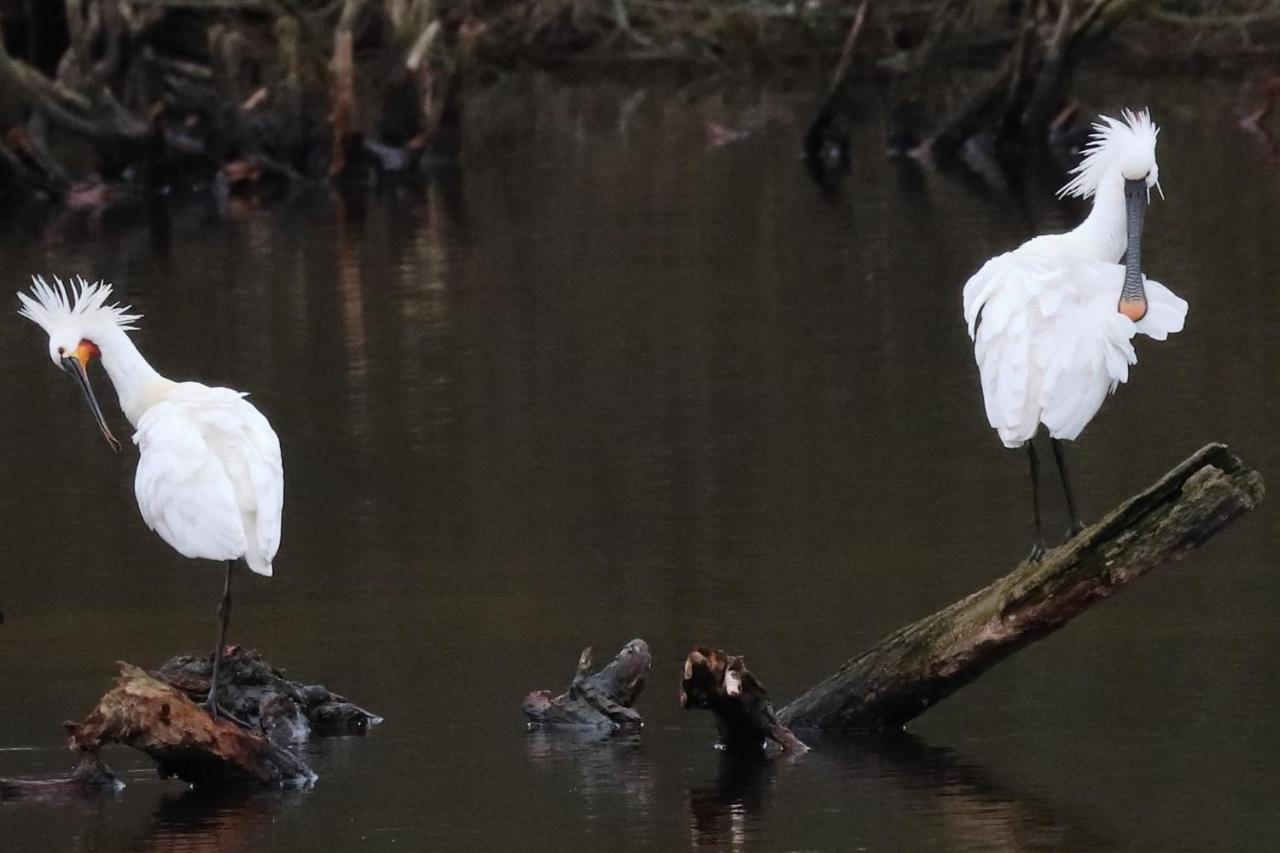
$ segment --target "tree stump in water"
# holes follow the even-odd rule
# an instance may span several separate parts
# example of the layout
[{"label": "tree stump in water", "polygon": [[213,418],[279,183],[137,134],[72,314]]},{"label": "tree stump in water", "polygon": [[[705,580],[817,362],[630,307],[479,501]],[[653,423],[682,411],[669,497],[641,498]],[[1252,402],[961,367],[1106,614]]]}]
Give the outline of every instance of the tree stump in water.
[{"label": "tree stump in water", "polygon": [[35,796],[44,798],[124,787],[97,757],[102,746],[113,743],[134,747],[154,758],[162,777],[175,776],[191,784],[206,786],[246,783],[293,785],[308,784],[317,777],[289,747],[314,735],[362,733],[383,720],[323,687],[290,681],[256,652],[228,646],[219,679],[219,705],[231,715],[213,719],[202,705],[208,693],[211,662],[207,656],[177,656],[152,673],[122,662],[116,683],[99,701],[97,706],[80,724],[68,724],[72,750],[80,754],[81,762],[72,776],[54,779],[0,780],[0,797]]},{"label": "tree stump in water", "polygon": [[1035,564],[1026,562],[992,584],[919,621],[895,631],[870,650],[845,663],[839,671],[778,712],[780,722],[798,728],[856,730],[898,728],[970,682],[1004,658],[1063,626],[1071,619],[1153,569],[1177,561],[1263,500],[1262,475],[1246,466],[1219,443],[1201,449],[1156,482]]},{"label": "tree stump in water", "polygon": [[[256,651],[230,646],[225,649],[219,679],[219,705],[239,720],[260,731],[276,743],[295,743],[307,740],[312,734],[323,735],[361,733],[382,722],[382,718],[319,685],[308,685],[286,679],[281,671],[273,667]],[[181,690],[196,702],[202,702],[208,693],[211,664],[210,656],[183,655],[172,658],[151,674]]]},{"label": "tree stump in water", "polygon": [[594,674],[589,674],[592,663],[592,650],[589,646],[580,655],[575,675],[567,691],[553,698],[550,690],[536,690],[527,695],[522,706],[531,727],[588,727],[614,732],[643,725],[641,715],[631,707],[642,690],[645,676],[651,667],[651,658],[646,641],[635,639],[625,645],[610,663]]},{"label": "tree stump in water", "polygon": [[224,718],[213,719],[204,708],[195,704],[180,690],[134,666],[122,663],[117,681],[81,723],[66,725],[71,735],[71,748],[82,755],[96,756],[104,745],[116,743],[142,750],[158,763],[161,777],[175,776],[193,785],[220,785],[240,783],[281,784],[308,784],[317,778],[300,757],[260,735]]},{"label": "tree stump in water", "polygon": [[771,739],[787,751],[804,751],[808,748],[786,726],[779,722],[764,686],[746,667],[744,657],[726,654],[722,651],[697,647],[686,658],[679,702],[684,709],[708,709],[714,714],[722,745],[728,749],[759,749]]}]

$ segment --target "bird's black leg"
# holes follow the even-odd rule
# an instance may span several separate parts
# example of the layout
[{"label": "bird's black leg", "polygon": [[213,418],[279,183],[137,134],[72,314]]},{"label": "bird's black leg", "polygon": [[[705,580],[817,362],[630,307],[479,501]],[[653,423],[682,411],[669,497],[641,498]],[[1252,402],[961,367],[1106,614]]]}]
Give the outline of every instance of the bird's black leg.
[{"label": "bird's black leg", "polygon": [[1081,520],[1075,502],[1066,467],[1064,451],[1060,440],[1050,438],[1056,462],[1060,475],[1070,519],[1070,527],[1064,541],[1068,541],[1080,533],[1086,527]]},{"label": "bird's black leg", "polygon": [[219,671],[226,639],[226,635],[232,603],[231,598],[231,580],[234,561],[228,561],[223,595],[217,611],[220,623],[217,643],[214,653],[209,693],[206,703],[206,707],[212,717],[216,718],[219,713],[217,701],[217,692]]},{"label": "bird's black leg", "polygon": [[1028,440],[1026,444],[1030,466],[1035,530],[1035,538],[1031,552],[1028,558],[1029,562],[1039,562],[1046,550],[1043,538],[1039,492],[1039,463],[1033,440]]}]

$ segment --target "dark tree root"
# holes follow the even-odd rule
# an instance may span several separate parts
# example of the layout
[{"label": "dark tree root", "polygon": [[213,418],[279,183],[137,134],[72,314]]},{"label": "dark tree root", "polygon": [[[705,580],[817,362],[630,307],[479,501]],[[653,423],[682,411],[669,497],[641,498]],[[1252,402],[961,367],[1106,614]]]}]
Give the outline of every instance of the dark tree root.
[{"label": "dark tree root", "polygon": [[625,645],[610,663],[594,674],[589,674],[592,663],[592,650],[589,646],[580,655],[576,672],[567,691],[555,697],[548,689],[530,692],[524,700],[522,707],[531,728],[584,727],[613,732],[639,728],[642,724],[641,716],[632,706],[642,690],[645,677],[651,666],[651,658],[647,644],[642,639],[635,639]]},{"label": "dark tree root", "polygon": [[683,708],[710,710],[715,717],[722,747],[732,750],[760,749],[770,741],[776,742],[787,752],[802,752],[808,749],[777,717],[764,685],[747,669],[743,657],[698,647],[688,654],[685,664],[679,702]]},{"label": "dark tree root", "polygon": [[[256,651],[230,646],[225,650],[219,677],[219,707],[254,730],[281,744],[303,742],[311,736],[358,734],[382,722],[382,718],[350,702],[346,697],[333,693],[323,686],[287,680],[282,671],[273,667]],[[150,674],[185,692],[194,701],[202,701],[208,694],[211,663],[209,656],[182,655],[172,658]]]}]

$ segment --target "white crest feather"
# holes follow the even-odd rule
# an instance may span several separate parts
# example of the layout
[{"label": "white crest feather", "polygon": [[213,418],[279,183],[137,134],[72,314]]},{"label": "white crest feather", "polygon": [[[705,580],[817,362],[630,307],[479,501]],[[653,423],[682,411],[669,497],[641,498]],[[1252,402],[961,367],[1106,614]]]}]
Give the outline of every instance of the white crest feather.
[{"label": "white crest feather", "polygon": [[1149,110],[1133,111],[1126,109],[1121,113],[1121,120],[1106,116],[1100,116],[1101,120],[1093,125],[1094,131],[1084,149],[1082,161],[1071,171],[1072,179],[1057,192],[1059,197],[1071,196],[1088,199],[1095,193],[1106,174],[1136,148],[1149,154],[1153,161],[1159,128],[1152,121]]},{"label": "white crest feather", "polygon": [[130,307],[107,302],[112,293],[112,286],[104,281],[90,283],[78,275],[69,288],[55,275],[53,286],[49,285],[42,276],[33,276],[33,284],[30,295],[22,291],[17,294],[22,305],[19,314],[41,326],[48,334],[72,324],[91,324],[102,323],[113,325],[123,331],[131,331],[137,328],[135,323],[142,315],[129,313]]}]

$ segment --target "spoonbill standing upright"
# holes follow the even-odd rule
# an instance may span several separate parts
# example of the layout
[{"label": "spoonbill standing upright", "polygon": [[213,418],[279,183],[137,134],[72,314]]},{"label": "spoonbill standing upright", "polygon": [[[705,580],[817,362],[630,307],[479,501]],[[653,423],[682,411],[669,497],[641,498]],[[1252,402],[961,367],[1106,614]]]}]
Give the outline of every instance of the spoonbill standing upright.
[{"label": "spoonbill standing upright", "polygon": [[1108,394],[1128,378],[1129,366],[1137,362],[1131,338],[1139,332],[1160,341],[1183,328],[1188,304],[1157,282],[1145,278],[1141,268],[1141,238],[1144,215],[1152,187],[1160,190],[1155,152],[1158,130],[1147,112],[1124,111],[1121,120],[1101,116],[1082,158],[1058,196],[1093,197],[1092,211],[1080,225],[1066,233],[1034,237],[1016,249],[988,260],[968,281],[963,292],[964,315],[975,346],[987,417],[1007,448],[1028,447],[1036,535],[1030,559],[1038,561],[1045,551],[1039,500],[1039,467],[1033,440],[1042,423],[1048,429],[1071,520],[1068,539],[1083,529],[1068,477],[1061,441],[1076,439],[1098,411]]},{"label": "spoonbill standing upright", "polygon": [[49,355],[54,364],[77,380],[101,433],[117,452],[121,447],[108,427],[89,380],[88,367],[98,357],[117,391],[120,408],[136,430],[133,440],[141,451],[135,479],[135,494],[144,522],[184,557],[226,561],[226,575],[207,703],[208,711],[216,717],[218,678],[231,608],[231,581],[234,564],[242,558],[253,572],[270,577],[280,538],[284,480],[279,440],[266,418],[237,391],[190,382],[174,382],[160,375],[143,357],[128,335],[142,315],[128,313],[130,308],[108,303],[112,286],[103,282],[90,284],[81,279],[68,290],[56,277],[54,287],[35,276],[31,294],[19,293],[21,315],[42,327],[49,336]]}]

